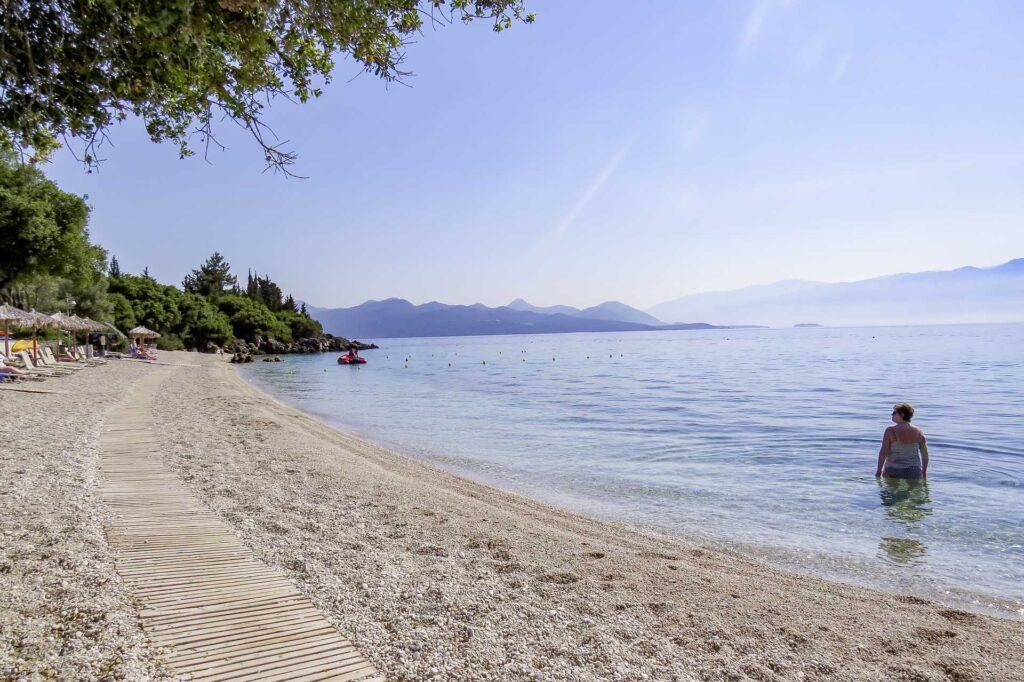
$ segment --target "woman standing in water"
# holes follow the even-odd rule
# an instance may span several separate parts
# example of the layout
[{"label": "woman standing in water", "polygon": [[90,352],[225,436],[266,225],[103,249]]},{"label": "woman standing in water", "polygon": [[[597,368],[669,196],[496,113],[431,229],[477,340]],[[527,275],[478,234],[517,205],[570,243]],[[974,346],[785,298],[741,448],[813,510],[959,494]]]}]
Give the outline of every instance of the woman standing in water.
[{"label": "woman standing in water", "polygon": [[926,439],[922,430],[910,424],[915,409],[907,403],[898,403],[893,407],[892,418],[894,425],[886,428],[878,457],[875,477],[884,476],[892,478],[917,479],[926,479],[929,457]]}]

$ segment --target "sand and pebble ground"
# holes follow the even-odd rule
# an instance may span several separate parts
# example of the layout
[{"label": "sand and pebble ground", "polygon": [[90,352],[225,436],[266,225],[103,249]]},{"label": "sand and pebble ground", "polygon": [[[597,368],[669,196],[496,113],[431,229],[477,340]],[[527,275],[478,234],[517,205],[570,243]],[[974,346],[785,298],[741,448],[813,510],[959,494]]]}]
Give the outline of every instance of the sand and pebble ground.
[{"label": "sand and pebble ground", "polygon": [[48,394],[13,392],[8,384],[0,388],[0,679],[60,679],[64,680],[149,679],[158,676],[130,597],[114,569],[113,558],[101,528],[106,515],[96,496],[97,440],[105,408],[119,402],[126,387],[152,368],[126,361],[87,369],[73,375],[25,385]]},{"label": "sand and pebble ground", "polygon": [[215,357],[181,353],[160,355],[177,367],[156,367],[122,360],[58,381],[65,395],[0,394],[2,453],[0,461],[3,549],[0,559],[0,676],[149,678],[156,675],[127,594],[119,582],[101,532],[104,511],[95,496],[96,438],[104,409],[146,372],[162,372],[154,403],[166,459],[207,505],[233,526],[258,557],[286,573],[390,679],[502,680],[879,679],[912,680],[1024,679],[1024,623],[969,613],[910,597],[900,597],[785,573],[696,541],[665,538],[573,514],[474,483],[347,435],[273,400],[241,379],[234,368]]}]

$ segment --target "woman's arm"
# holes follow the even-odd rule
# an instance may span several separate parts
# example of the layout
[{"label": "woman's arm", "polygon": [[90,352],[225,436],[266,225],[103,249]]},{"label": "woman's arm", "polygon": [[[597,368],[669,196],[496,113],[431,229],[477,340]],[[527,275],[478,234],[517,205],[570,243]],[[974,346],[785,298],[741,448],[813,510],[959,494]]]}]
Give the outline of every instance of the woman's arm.
[{"label": "woman's arm", "polygon": [[889,453],[890,437],[891,426],[885,430],[881,446],[879,451],[875,476],[881,477],[884,463]]},{"label": "woman's arm", "polygon": [[920,438],[919,445],[921,453],[922,467],[922,478],[926,478],[929,461],[929,455],[927,443],[925,435],[922,431],[919,430]]}]

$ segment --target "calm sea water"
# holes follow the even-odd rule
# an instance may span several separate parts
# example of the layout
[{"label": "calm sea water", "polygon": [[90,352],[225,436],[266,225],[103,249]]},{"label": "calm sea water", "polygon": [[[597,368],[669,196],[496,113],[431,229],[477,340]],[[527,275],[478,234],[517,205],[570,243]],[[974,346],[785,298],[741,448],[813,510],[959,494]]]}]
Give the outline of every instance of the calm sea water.
[{"label": "calm sea water", "polygon": [[[282,363],[255,363],[243,369],[249,379],[278,398],[369,439],[486,482],[590,514],[727,543],[789,567],[900,592],[909,592],[1024,618],[1024,324],[933,327],[691,331],[381,340],[361,369],[336,365],[335,355],[287,356]],[[874,479],[876,454],[894,402],[909,401],[918,409],[915,421],[928,435],[932,456],[928,485],[889,484]]]}]

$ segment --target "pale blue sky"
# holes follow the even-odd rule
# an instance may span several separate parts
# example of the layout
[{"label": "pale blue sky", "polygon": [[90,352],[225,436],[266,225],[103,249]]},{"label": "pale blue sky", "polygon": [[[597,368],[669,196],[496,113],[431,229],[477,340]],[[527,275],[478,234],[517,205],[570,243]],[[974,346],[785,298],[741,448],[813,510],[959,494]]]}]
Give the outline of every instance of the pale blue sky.
[{"label": "pale blue sky", "polygon": [[322,306],[353,305],[369,298],[399,296],[418,302],[503,304],[520,295],[535,303],[589,305],[614,298],[642,308],[689,293],[795,278],[838,281],[906,271],[995,264],[1024,254],[1024,2],[744,0],[619,2],[534,0],[537,23],[494,36],[484,25],[428,30],[408,52],[409,86],[386,86],[343,62],[323,99],[304,106],[278,102],[268,118],[300,157],[296,170],[310,179],[291,180],[265,173],[255,147],[225,123],[220,131],[230,150],[181,162],[172,146],[150,144],[136,123],[116,128],[101,171],[89,176],[65,153],[46,170],[64,187],[90,196],[93,237],[133,272],[147,266],[158,279],[175,282],[215,249],[244,275],[247,266],[268,273],[298,297]]}]

